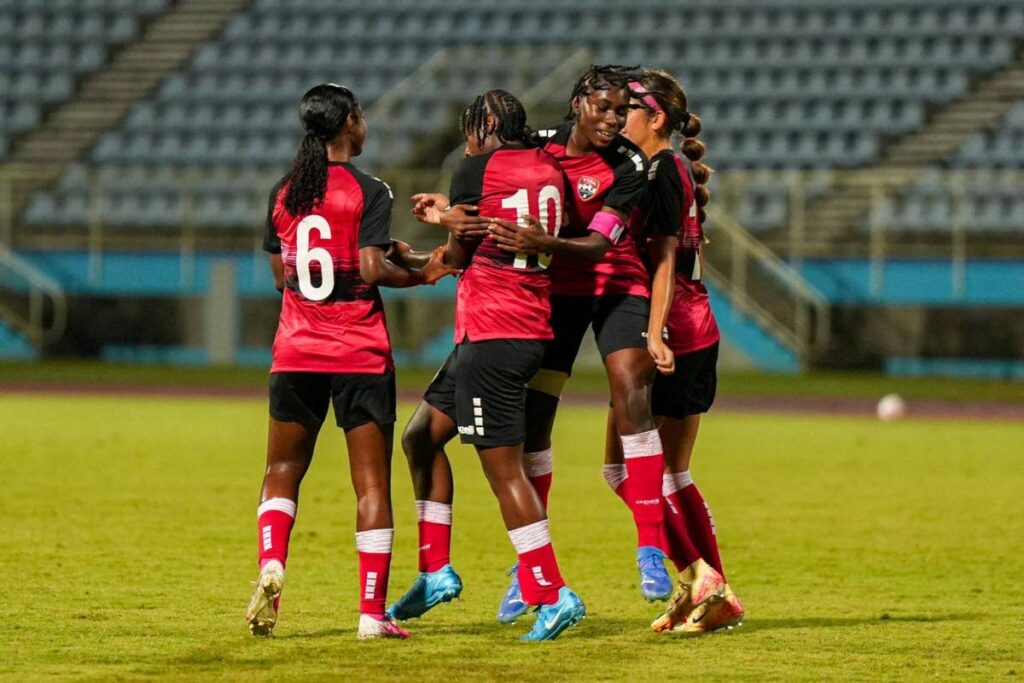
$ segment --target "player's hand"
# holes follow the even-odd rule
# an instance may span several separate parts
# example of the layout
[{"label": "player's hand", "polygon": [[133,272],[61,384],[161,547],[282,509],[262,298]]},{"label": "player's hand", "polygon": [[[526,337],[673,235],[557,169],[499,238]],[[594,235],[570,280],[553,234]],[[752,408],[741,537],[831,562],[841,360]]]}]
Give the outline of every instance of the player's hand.
[{"label": "player's hand", "polygon": [[440,213],[440,224],[457,239],[471,242],[483,240],[488,234],[488,225],[491,219],[475,215],[478,207],[471,205],[457,204]]},{"label": "player's hand", "polygon": [[430,224],[440,224],[440,215],[450,204],[448,197],[439,193],[419,193],[412,196],[411,200],[415,203],[412,212],[418,221]]},{"label": "player's hand", "polygon": [[660,335],[652,335],[648,334],[648,339],[647,348],[654,361],[657,371],[664,375],[672,375],[675,369],[675,356],[673,352],[665,343]]},{"label": "player's hand", "polygon": [[545,251],[548,237],[547,233],[536,217],[528,216],[526,220],[526,226],[521,227],[514,223],[501,219],[491,219],[489,227],[490,234],[501,249],[509,252],[533,255]]},{"label": "player's hand", "polygon": [[458,275],[462,272],[445,264],[444,260],[446,251],[444,245],[434,249],[431,253],[430,258],[426,264],[420,271],[425,284],[432,285],[444,277],[450,275]]}]

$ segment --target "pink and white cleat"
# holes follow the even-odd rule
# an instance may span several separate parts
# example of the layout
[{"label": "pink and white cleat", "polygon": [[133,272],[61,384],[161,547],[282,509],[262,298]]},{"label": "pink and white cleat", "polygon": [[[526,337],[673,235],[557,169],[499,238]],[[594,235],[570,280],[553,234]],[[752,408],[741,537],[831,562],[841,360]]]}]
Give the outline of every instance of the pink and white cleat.
[{"label": "pink and white cleat", "polygon": [[409,632],[405,630],[397,624],[395,620],[386,614],[378,616],[363,613],[360,617],[358,631],[358,639],[362,640],[380,638],[386,638],[407,639],[411,637]]}]

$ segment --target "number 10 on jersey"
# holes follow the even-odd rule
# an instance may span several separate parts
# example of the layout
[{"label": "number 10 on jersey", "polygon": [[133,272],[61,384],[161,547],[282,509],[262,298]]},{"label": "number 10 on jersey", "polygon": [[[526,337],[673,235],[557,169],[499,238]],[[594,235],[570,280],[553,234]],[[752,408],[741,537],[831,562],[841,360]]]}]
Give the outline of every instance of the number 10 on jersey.
[{"label": "number 10 on jersey", "polygon": [[[551,236],[558,236],[562,221],[562,199],[559,189],[552,185],[545,185],[539,190],[537,198],[537,215],[540,223]],[[532,213],[527,189],[523,188],[502,200],[502,208],[512,209],[516,210],[516,223],[521,227],[526,227],[528,223],[528,218]],[[524,253],[517,253],[513,264],[515,268],[525,269],[535,265],[530,263],[530,256]],[[551,263],[551,254],[541,253],[536,256],[536,267],[546,269]],[[554,211],[551,210],[550,204],[554,204]]]}]

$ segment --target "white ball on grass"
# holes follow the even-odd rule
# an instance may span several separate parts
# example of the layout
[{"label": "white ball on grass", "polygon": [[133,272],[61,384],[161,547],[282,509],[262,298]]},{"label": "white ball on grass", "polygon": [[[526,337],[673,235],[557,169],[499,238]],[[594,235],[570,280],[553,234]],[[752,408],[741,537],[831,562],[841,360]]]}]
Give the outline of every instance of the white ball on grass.
[{"label": "white ball on grass", "polygon": [[877,415],[879,419],[886,422],[896,420],[905,416],[906,410],[906,404],[903,398],[899,394],[891,393],[882,397],[877,404]]}]

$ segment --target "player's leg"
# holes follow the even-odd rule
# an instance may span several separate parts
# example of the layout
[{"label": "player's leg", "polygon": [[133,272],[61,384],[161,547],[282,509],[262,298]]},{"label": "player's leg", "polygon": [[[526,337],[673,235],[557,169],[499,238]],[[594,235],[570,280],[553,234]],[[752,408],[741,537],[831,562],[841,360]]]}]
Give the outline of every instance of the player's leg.
[{"label": "player's leg", "polygon": [[419,574],[413,584],[386,612],[400,621],[419,617],[436,605],[451,601],[462,593],[462,581],[450,563],[450,550],[454,483],[445,445],[457,434],[454,418],[454,372],[456,353],[452,353],[431,384],[402,434],[402,444],[411,472],[417,511],[419,543]]},{"label": "player's leg", "polygon": [[652,625],[656,630],[674,629],[684,633],[698,633],[733,627],[742,622],[744,608],[725,580],[710,509],[692,479],[689,468],[700,425],[700,416],[712,406],[716,389],[716,369],[718,344],[710,348],[677,356],[674,376],[656,379],[652,400],[653,411],[661,417],[660,431],[665,449],[666,467],[664,495],[678,515],[666,518],[670,530],[681,522],[700,557],[680,573],[680,589],[665,614]]},{"label": "player's leg", "polygon": [[648,600],[668,599],[673,587],[664,566],[664,540],[662,490],[664,459],[660,440],[650,408],[650,392],[655,372],[654,363],[646,349],[645,336],[649,304],[648,300],[634,296],[610,296],[600,299],[594,319],[595,336],[604,361],[612,400],[612,409],[622,451],[626,474],[624,489],[626,502],[632,512],[637,529],[637,561],[641,576],[641,593]]},{"label": "player's leg", "polygon": [[505,525],[518,557],[517,578],[525,605],[540,607],[537,621],[527,640],[551,640],[584,617],[586,611],[581,600],[566,587],[560,573],[551,542],[545,509],[523,466],[523,441],[526,433],[524,384],[535,372],[542,359],[544,345],[540,342],[525,340],[494,340],[462,345],[461,352],[464,356],[458,373],[457,422],[463,441],[476,447],[487,479],[497,499]]},{"label": "player's leg", "polygon": [[[550,319],[555,338],[545,345],[540,369],[529,379],[524,411],[526,430],[523,463],[527,476],[537,492],[546,511],[553,474],[553,450],[551,436],[562,390],[570,374],[586,331],[590,324],[593,297],[551,297],[552,314]],[[518,578],[518,564],[514,564],[508,571],[511,579],[499,606],[498,619],[503,623],[513,623],[528,607],[522,598]]]},{"label": "player's leg", "polygon": [[311,373],[273,373],[270,379],[270,414],[268,434],[267,460],[257,514],[260,573],[255,591],[245,615],[253,635],[270,635],[276,624],[290,537],[296,514],[300,484],[311,463],[318,433],[327,411],[330,394],[329,376]]},{"label": "player's leg", "polygon": [[388,372],[382,375],[334,374],[332,386],[333,403],[338,426],[344,429],[352,480],[357,502],[356,527],[356,547],[359,559],[360,605],[359,638],[406,638],[410,636],[385,614],[394,532],[391,498],[391,462],[395,416],[395,396],[394,373]]}]

